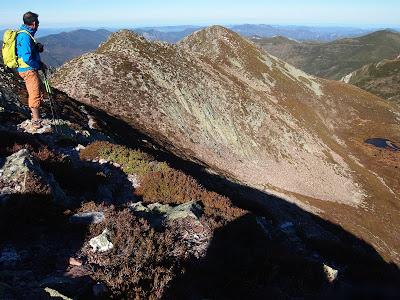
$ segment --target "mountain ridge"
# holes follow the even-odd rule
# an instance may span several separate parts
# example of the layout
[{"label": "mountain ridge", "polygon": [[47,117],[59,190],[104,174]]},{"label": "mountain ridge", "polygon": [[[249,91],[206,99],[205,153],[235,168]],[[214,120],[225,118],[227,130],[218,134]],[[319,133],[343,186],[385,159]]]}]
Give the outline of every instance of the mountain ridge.
[{"label": "mountain ridge", "polygon": [[[151,135],[164,141],[178,154],[201,162],[210,168],[258,189],[285,196],[287,200],[336,222],[366,239],[386,256],[398,261],[399,257],[394,251],[398,249],[399,241],[390,229],[393,223],[389,225],[382,220],[383,216],[373,213],[377,209],[385,212],[385,217],[395,223],[397,183],[394,168],[389,166],[393,161],[386,161],[385,168],[373,159],[374,149],[363,144],[364,140],[376,135],[398,141],[399,116],[395,107],[378,97],[346,84],[315,78],[264,52],[248,41],[222,27],[215,26],[195,33],[177,45],[148,41],[129,31],[116,32],[94,52],[73,60],[58,70],[52,79],[57,87],[83,102],[106,110],[141,128]],[[371,109],[377,112],[373,115],[369,114]],[[364,123],[374,124],[366,127]]]},{"label": "mountain ridge", "polygon": [[381,30],[367,35],[355,38],[346,38],[327,43],[311,42],[295,42],[281,39],[279,44],[275,39],[253,39],[254,42],[272,54],[285,60],[306,72],[311,74],[329,79],[339,80],[346,75],[355,70],[369,63],[375,63],[385,59],[395,58],[400,52],[400,33],[387,30]]},{"label": "mountain ridge", "polygon": [[400,104],[400,59],[390,60],[386,59],[376,63],[369,64],[347,75],[341,79],[344,82],[352,84],[390,101],[394,101]]}]

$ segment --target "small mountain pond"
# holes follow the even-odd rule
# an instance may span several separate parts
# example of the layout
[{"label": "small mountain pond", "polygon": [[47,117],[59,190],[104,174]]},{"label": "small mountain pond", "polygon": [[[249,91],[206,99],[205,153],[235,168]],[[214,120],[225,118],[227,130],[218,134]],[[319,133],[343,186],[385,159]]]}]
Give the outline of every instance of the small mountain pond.
[{"label": "small mountain pond", "polygon": [[365,143],[375,146],[379,148],[388,149],[395,151],[400,151],[400,147],[393,142],[387,139],[381,138],[372,138],[366,140]]}]

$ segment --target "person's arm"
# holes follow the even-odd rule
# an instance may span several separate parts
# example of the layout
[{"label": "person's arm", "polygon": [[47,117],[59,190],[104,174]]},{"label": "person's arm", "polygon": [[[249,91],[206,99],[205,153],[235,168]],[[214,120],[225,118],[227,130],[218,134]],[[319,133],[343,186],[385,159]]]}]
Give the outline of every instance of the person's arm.
[{"label": "person's arm", "polygon": [[31,37],[25,33],[21,33],[17,36],[19,37],[19,54],[20,56],[26,64],[35,69],[39,69],[40,67],[39,63],[35,60],[35,55],[34,51],[35,44]]}]

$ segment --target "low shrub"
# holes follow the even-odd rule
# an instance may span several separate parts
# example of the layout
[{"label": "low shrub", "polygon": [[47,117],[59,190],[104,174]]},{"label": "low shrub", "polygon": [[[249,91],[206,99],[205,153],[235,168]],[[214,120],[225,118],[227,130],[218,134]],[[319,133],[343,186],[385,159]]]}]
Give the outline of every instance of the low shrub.
[{"label": "low shrub", "polygon": [[245,211],[236,207],[233,207],[229,199],[214,192],[209,192],[196,181],[193,177],[189,176],[182,172],[170,167],[165,163],[155,161],[153,157],[143,152],[107,142],[100,141],[91,144],[81,151],[81,158],[86,160],[103,159],[120,164],[124,172],[128,174],[136,174],[140,176],[140,185],[135,192],[137,196],[142,197],[145,203],[159,203],[175,205],[182,204],[191,201],[201,201],[204,206],[205,214],[210,217],[208,221],[215,223],[211,226],[216,228],[216,224],[223,224],[238,217],[244,215]]},{"label": "low shrub", "polygon": [[123,146],[101,141],[97,141],[89,145],[81,151],[80,155],[81,159],[87,160],[102,159],[120,164],[125,173],[130,174],[144,175],[148,173],[168,168],[167,164],[155,162],[153,157],[139,150],[133,150]]},{"label": "low shrub", "polygon": [[140,187],[136,190],[136,194],[143,197],[144,202],[151,203],[157,202],[165,204],[180,204],[195,200],[200,200],[202,189],[193,178],[188,176],[181,172],[171,168],[169,168],[164,170],[150,173],[142,177],[140,183]]},{"label": "low shrub", "polygon": [[174,235],[172,231],[157,232],[151,228],[145,220],[133,216],[127,208],[121,211],[111,210],[108,211],[106,217],[106,224],[91,225],[89,232],[89,237],[93,237],[99,234],[104,230],[105,225],[112,234],[112,241],[114,248],[106,253],[94,253],[89,249],[86,250],[89,265],[93,268],[93,278],[106,284],[114,297],[128,299],[161,299],[170,281],[178,274],[182,272],[183,257],[178,257],[174,254],[179,247],[184,247],[182,243]]},{"label": "low shrub", "polygon": [[6,157],[11,155],[23,149],[27,149],[37,160],[41,162],[50,161],[58,161],[62,160],[61,156],[50,150],[47,145],[44,144],[34,137],[28,134],[16,132],[0,131],[0,156]]},{"label": "low shrub", "polygon": [[136,195],[142,197],[144,202],[149,203],[159,202],[159,203],[176,205],[188,202],[193,200],[202,202],[206,216],[211,217],[215,220],[221,219],[222,223],[235,219],[245,214],[245,211],[232,205],[229,199],[214,192],[209,192],[203,187],[192,177],[187,175],[180,171],[170,168],[164,170],[147,174],[141,178],[140,187],[135,191]]}]

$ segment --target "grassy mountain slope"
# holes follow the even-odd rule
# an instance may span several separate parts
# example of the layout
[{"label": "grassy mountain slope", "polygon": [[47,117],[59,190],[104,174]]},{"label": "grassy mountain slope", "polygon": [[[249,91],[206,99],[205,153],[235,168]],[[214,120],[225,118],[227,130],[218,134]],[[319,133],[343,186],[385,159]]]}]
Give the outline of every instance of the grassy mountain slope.
[{"label": "grassy mountain slope", "polygon": [[384,60],[377,63],[369,64],[349,74],[341,80],[347,83],[350,83],[370,92],[383,98],[400,103],[400,58],[395,60]]},{"label": "grassy mountain slope", "polygon": [[[369,242],[388,259],[399,261],[398,249],[400,241],[393,228],[400,221],[396,217],[399,211],[398,153],[376,149],[365,144],[365,140],[372,137],[383,137],[399,143],[399,113],[397,107],[371,94],[347,84],[315,78],[268,54],[237,34],[220,26],[214,26],[194,33],[176,45],[150,42],[129,31],[118,32],[94,52],[82,56],[66,64],[54,75],[53,80],[57,87],[83,102],[103,109],[125,120],[166,145],[174,153],[205,165],[209,170],[256,189],[277,195],[338,224]],[[259,199],[260,203],[268,204],[268,199]]]},{"label": "grassy mountain slope", "polygon": [[338,80],[353,71],[369,63],[375,63],[385,59],[390,59],[396,57],[400,52],[400,33],[385,30],[379,31],[357,38],[348,38],[326,43],[312,42],[294,42],[286,38],[254,39],[253,41],[268,52],[290,63],[308,73],[321,77]]},{"label": "grassy mountain slope", "polygon": [[[49,299],[51,294],[57,298],[86,299],[134,298],[157,299],[217,298],[224,299],[263,298],[268,295],[276,299],[299,297],[363,297],[372,293],[382,299],[393,297],[399,292],[400,273],[394,265],[386,263],[369,245],[337,226],[311,214],[279,198],[266,195],[268,206],[257,204],[260,192],[208,172],[202,166],[180,158],[136,128],[95,108],[83,104],[54,89],[54,98],[59,119],[52,124],[49,104],[45,102],[42,112],[47,131],[30,132],[24,84],[17,75],[8,72],[0,64],[0,197],[0,299]],[[93,245],[100,235],[112,248],[99,253]],[[238,208],[237,203],[248,207]]]}]

